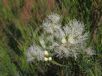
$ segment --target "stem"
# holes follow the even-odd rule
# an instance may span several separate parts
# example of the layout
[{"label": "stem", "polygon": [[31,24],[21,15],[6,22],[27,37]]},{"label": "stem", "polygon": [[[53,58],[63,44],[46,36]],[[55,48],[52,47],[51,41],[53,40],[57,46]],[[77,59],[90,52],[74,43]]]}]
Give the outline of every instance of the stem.
[{"label": "stem", "polygon": [[50,61],[51,63],[57,65],[61,67],[69,67],[67,65],[63,65],[53,60],[54,61]]}]

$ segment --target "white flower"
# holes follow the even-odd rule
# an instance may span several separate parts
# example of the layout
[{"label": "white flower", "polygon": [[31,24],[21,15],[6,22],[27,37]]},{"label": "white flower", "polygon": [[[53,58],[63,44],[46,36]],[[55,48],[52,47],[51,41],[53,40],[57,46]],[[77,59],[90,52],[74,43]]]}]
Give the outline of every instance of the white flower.
[{"label": "white flower", "polygon": [[[56,45],[52,47],[54,48],[52,49],[54,49],[56,54],[57,54],[58,57],[65,57],[74,56],[76,60],[78,54],[80,53],[83,48],[85,48],[85,46],[86,42],[85,42],[88,37],[88,33],[83,33],[84,31],[84,24],[76,20],[73,20],[69,22],[68,25],[67,25],[63,27],[65,35],[64,34],[61,41],[64,45],[58,43],[60,42],[56,42],[57,45],[56,47]],[[67,36],[68,40],[69,41],[66,40],[64,36]]]},{"label": "white flower", "polygon": [[55,55],[60,58],[65,57],[69,57],[70,55],[70,51],[65,47],[62,45],[58,45],[60,46],[54,47]]},{"label": "white flower", "polygon": [[[50,36],[51,37],[53,37],[53,41],[51,38],[50,40],[52,41],[50,47],[50,49],[53,49],[55,53],[58,57],[64,57],[75,56],[73,57],[77,58],[77,56],[81,49],[83,49],[85,46],[86,42],[85,42],[88,37],[88,33],[84,33],[84,28],[85,30],[84,25],[85,24],[81,22],[76,20],[77,19],[74,19],[70,21],[69,22],[68,24],[63,27],[62,26],[60,20],[60,16],[56,14],[52,13],[54,14],[49,15],[48,18],[46,18],[43,24],[43,26],[45,33],[50,33]],[[61,42],[63,44],[60,44],[60,40]],[[50,37],[49,36],[47,37],[46,38]],[[57,40],[54,40],[55,38]],[[69,39],[66,39],[67,38]],[[46,40],[47,42],[47,39]]]},{"label": "white flower", "polygon": [[67,42],[64,36],[61,41],[64,45],[66,42]]},{"label": "white flower", "polygon": [[[84,23],[81,22],[75,19],[74,19],[70,21],[69,22],[69,23],[64,26],[61,25],[60,17],[61,17],[60,15],[53,13],[50,15],[44,20],[42,25],[44,33],[42,33],[42,35],[40,37],[39,41],[41,46],[43,47],[41,48],[41,47],[36,46],[36,45],[30,47],[27,51],[27,59],[29,60],[33,60],[35,58],[38,60],[51,61],[52,59],[53,58],[49,56],[49,52],[47,50],[43,51],[42,52],[42,48],[43,48],[44,49],[50,49],[48,50],[52,51],[52,55],[59,57],[59,58],[66,57],[66,58],[70,56],[74,57],[76,59],[78,54],[81,53],[82,50],[85,49],[86,41],[88,37],[88,33],[85,33],[85,30]],[[86,53],[91,55],[92,53],[88,51],[87,53],[86,51]],[[31,51],[28,51],[29,50]]]},{"label": "white flower", "polygon": [[55,30],[54,28],[54,33],[52,35],[58,39],[60,39],[61,40],[65,35],[64,31],[62,30],[61,26],[56,26]]},{"label": "white flower", "polygon": [[53,31],[53,27],[52,24],[48,21],[44,21],[43,23],[43,27],[44,31],[48,32],[46,33],[51,33],[52,35]]},{"label": "white flower", "polygon": [[44,53],[41,48],[33,44],[33,45],[29,47],[26,53],[28,63],[29,61],[33,61],[35,59],[39,60],[37,61],[44,60]]},{"label": "white flower", "polygon": [[48,18],[47,18],[44,20],[42,25],[45,32],[49,33],[55,37],[60,39],[65,35],[63,30],[61,29],[60,16],[54,13],[50,15],[49,14]]},{"label": "white flower", "polygon": [[53,13],[47,17],[49,18],[47,19],[51,20],[52,23],[59,23],[60,19],[60,15]]},{"label": "white flower", "polygon": [[68,41],[73,44],[81,44],[85,43],[85,41],[88,37],[88,33],[84,33],[84,24],[83,23],[78,21],[74,19],[74,20],[69,21],[69,23],[64,27],[64,31],[67,36],[69,36],[68,39],[69,37]]}]

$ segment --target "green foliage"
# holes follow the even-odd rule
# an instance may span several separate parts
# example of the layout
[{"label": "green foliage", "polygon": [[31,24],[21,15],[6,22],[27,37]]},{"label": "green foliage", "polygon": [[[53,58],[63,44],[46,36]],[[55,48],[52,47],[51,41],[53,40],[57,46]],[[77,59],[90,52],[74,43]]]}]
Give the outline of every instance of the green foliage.
[{"label": "green foliage", "polygon": [[10,57],[8,53],[9,52],[9,48],[8,50],[7,48],[3,46],[4,45],[0,43],[1,44],[0,47],[0,76],[17,76],[17,72],[18,73],[16,69],[16,67],[12,62]]}]

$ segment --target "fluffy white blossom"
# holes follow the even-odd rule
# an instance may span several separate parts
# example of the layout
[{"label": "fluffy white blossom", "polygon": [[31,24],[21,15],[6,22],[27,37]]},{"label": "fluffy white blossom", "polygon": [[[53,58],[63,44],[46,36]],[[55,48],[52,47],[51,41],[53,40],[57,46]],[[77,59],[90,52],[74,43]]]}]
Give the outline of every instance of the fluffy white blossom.
[{"label": "fluffy white blossom", "polygon": [[56,14],[52,13],[54,14],[49,15],[48,18],[47,18],[44,20],[42,25],[45,32],[49,33],[57,38],[61,39],[64,35],[65,36],[64,32],[61,28],[60,15]]},{"label": "fluffy white blossom", "polygon": [[48,32],[49,33],[54,33],[55,29],[57,29],[61,26],[59,22],[60,20],[60,16],[57,14],[52,14],[48,16],[43,22],[43,26],[44,30]]},{"label": "fluffy white blossom", "polygon": [[80,43],[78,44],[85,43],[85,41],[88,37],[88,33],[84,33],[85,30],[84,25],[83,23],[78,21],[75,19],[70,21],[69,22],[64,28],[65,33],[68,37],[68,42],[70,42],[72,44],[77,44]]},{"label": "fluffy white blossom", "polygon": [[60,15],[56,14],[57,13],[53,13],[47,17],[49,18],[47,19],[51,20],[52,24],[53,22],[54,24],[59,23],[60,19]]},{"label": "fluffy white blossom", "polygon": [[66,57],[66,58],[71,56],[72,57],[78,58],[77,57],[77,56],[81,50],[82,48],[79,47],[79,44],[75,45],[73,45],[68,43],[62,44],[54,43],[52,46],[54,52],[54,56],[55,55],[60,58]]},{"label": "fluffy white blossom", "polygon": [[55,47],[54,48],[54,53],[56,56],[60,58],[65,57],[69,57],[70,55],[70,53],[68,49],[62,45],[60,45]]},{"label": "fluffy white blossom", "polygon": [[35,45],[33,45],[29,47],[26,53],[27,59],[27,61],[33,61],[35,59],[40,60],[38,61],[43,60],[44,60],[44,53],[41,48]]},{"label": "fluffy white blossom", "polygon": [[[69,22],[69,23],[64,25],[63,27],[61,24],[61,16],[57,14],[52,13],[51,15],[50,15],[44,20],[42,25],[44,33],[42,33],[41,38],[40,36],[39,42],[41,46],[38,47],[37,45],[34,45],[30,47],[29,48],[27,51],[27,60],[30,61],[34,59],[35,58],[37,58],[37,60],[41,60],[48,61],[52,60],[52,57],[49,57],[49,55],[48,51],[44,51],[41,49],[46,49],[46,48],[50,50],[53,55],[59,57],[59,58],[72,56],[73,57],[77,58],[77,55],[81,53],[81,52],[85,52],[89,55],[93,55],[93,54],[92,50],[88,48],[89,49],[84,48],[86,47],[86,41],[88,38],[88,32],[85,32],[85,30],[84,23],[81,22],[75,19],[74,19],[70,21]],[[46,54],[47,56],[44,55]]]},{"label": "fluffy white blossom", "polygon": [[65,57],[72,56],[76,57],[80,51],[81,50],[84,48],[85,48],[86,41],[88,37],[88,33],[84,33],[85,30],[84,23],[81,22],[75,19],[72,20],[67,24],[63,27],[61,26],[60,15],[54,14],[52,14],[48,16],[48,19],[47,17],[43,23],[43,26],[44,30],[46,33],[50,33],[50,37],[51,36],[58,39],[55,41],[53,40],[51,47],[51,49],[53,49],[55,53],[55,55],[56,53],[58,57]]}]

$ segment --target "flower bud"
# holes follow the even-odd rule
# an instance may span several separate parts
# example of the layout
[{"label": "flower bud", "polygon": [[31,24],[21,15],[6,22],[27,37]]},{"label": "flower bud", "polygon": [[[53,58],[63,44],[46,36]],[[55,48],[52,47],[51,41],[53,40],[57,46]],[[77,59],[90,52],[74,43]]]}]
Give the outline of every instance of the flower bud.
[{"label": "flower bud", "polygon": [[52,59],[52,57],[49,57],[48,60],[51,61]]},{"label": "flower bud", "polygon": [[46,57],[44,57],[44,61],[48,61],[49,59]]},{"label": "flower bud", "polygon": [[48,51],[45,50],[44,53],[45,56],[48,56],[49,55]]}]

